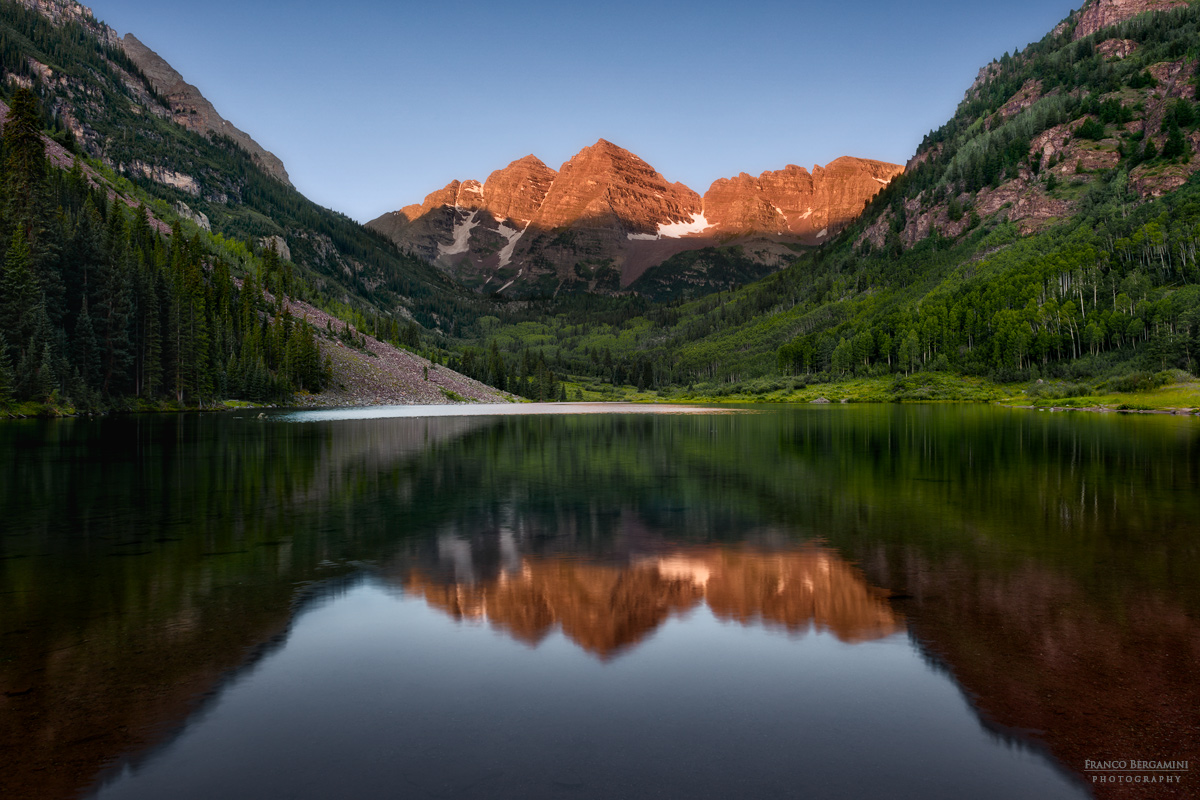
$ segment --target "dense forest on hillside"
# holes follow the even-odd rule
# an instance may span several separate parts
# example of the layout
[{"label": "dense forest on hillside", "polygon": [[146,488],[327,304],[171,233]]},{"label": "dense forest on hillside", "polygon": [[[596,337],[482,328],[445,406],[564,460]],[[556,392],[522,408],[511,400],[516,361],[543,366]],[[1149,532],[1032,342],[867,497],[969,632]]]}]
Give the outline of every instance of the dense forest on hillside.
[{"label": "dense forest on hillside", "polygon": [[[352,312],[375,325],[412,320],[432,332],[454,334],[454,325],[478,316],[479,299],[462,291],[429,264],[399,251],[389,241],[341,214],[315,205],[293,188],[268,175],[229,138],[193,133],[169,120],[168,104],[119,47],[110,46],[75,21],[56,23],[37,12],[7,0],[0,0],[0,82],[9,93],[15,79],[32,88],[44,106],[44,126],[54,139],[86,159],[113,168],[119,180],[148,198],[148,205],[164,217],[178,202],[209,217],[213,232],[242,243],[279,235],[287,240],[306,300],[348,318]],[[146,170],[161,170],[196,181],[194,193],[149,177]]]},{"label": "dense forest on hillside", "polygon": [[156,227],[144,207],[132,208],[92,180],[77,161],[72,171],[55,170],[47,163],[36,96],[23,88],[14,95],[0,150],[0,236],[8,244],[0,277],[0,403],[12,400],[94,409],[132,400],[150,404],[166,401],[194,407],[219,398],[276,399],[301,389],[319,392],[325,375],[312,327],[290,317],[280,302],[269,303],[262,288],[271,287],[280,299],[294,279],[274,252],[229,254],[211,252],[198,235],[186,236],[177,220],[169,237]]}]

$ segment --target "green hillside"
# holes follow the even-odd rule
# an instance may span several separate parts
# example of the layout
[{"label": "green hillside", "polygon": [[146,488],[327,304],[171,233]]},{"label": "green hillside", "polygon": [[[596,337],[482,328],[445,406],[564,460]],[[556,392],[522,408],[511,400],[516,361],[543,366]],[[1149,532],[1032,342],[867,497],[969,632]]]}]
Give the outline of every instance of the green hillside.
[{"label": "green hillside", "polygon": [[[399,252],[392,244],[342,214],[317,206],[291,187],[263,172],[248,154],[226,137],[198,135],[164,118],[164,101],[120,48],[101,41],[102,23],[86,28],[73,21],[58,25],[39,13],[7,0],[0,2],[0,89],[8,97],[20,81],[32,87],[44,107],[44,125],[55,139],[83,157],[111,168],[146,196],[160,202],[151,205],[168,217],[179,202],[209,218],[213,232],[233,240],[254,242],[276,235],[285,239],[311,300],[322,306],[341,305],[402,322],[413,318],[424,328],[450,331],[456,318],[473,317],[473,301],[427,263]],[[146,176],[157,169],[195,182],[194,193]]]},{"label": "green hillside", "polygon": [[[0,405],[22,414],[68,409],[197,407],[223,400],[289,401],[295,391],[319,392],[330,378],[319,347],[342,345],[361,348],[360,336],[347,329],[316,330],[289,315],[284,297],[306,301],[383,340],[437,354],[436,345],[477,317],[487,301],[467,295],[433,268],[342,215],[314,205],[287,184],[268,175],[230,138],[196,134],[169,120],[163,100],[102,25],[90,20],[57,22],[14,2],[0,2],[0,231]],[[291,249],[286,261],[275,248],[280,240]]]}]

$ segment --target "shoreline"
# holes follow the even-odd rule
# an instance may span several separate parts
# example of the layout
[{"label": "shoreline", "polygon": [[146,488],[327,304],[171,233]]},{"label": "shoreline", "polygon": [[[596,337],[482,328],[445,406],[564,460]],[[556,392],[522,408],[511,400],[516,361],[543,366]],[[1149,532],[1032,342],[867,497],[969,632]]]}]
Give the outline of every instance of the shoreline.
[{"label": "shoreline", "polygon": [[753,406],[896,405],[991,406],[1010,409],[1052,413],[1072,413],[1200,417],[1200,407],[1125,408],[1102,405],[1073,406],[1069,405],[1040,406],[991,400],[939,399],[906,400],[844,399],[840,400],[734,399],[686,396],[679,398],[627,398],[574,400],[536,403],[515,399],[505,403],[487,403],[478,401],[433,403],[423,402],[407,403],[381,399],[373,402],[357,402],[351,400],[326,404],[309,402],[257,404],[245,401],[230,401],[216,405],[188,407],[130,408],[91,412],[45,407],[32,414],[0,409],[0,420],[72,419],[150,414],[218,413],[242,411],[261,411],[333,413],[384,408],[426,408],[447,410],[433,416],[453,416],[455,408],[497,409],[536,406],[538,410],[515,413],[553,414],[601,413],[590,409],[604,406],[631,409],[659,406],[690,407],[699,412],[698,406]]}]

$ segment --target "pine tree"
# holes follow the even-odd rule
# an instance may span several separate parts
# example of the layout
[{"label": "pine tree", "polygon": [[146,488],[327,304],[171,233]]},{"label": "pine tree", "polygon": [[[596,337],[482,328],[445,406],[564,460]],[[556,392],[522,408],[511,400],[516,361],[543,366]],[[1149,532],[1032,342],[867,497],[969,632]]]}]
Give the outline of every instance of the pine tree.
[{"label": "pine tree", "polygon": [[76,324],[72,347],[73,364],[85,386],[89,389],[97,388],[101,370],[98,344],[85,295]]},{"label": "pine tree", "polygon": [[6,340],[2,332],[0,332],[0,403],[6,403],[12,400],[14,388],[14,374]]},{"label": "pine tree", "polygon": [[6,222],[22,232],[29,254],[28,266],[37,279],[49,314],[56,325],[61,319],[65,308],[64,289],[58,262],[58,244],[53,234],[53,221],[47,189],[45,147],[41,137],[41,117],[37,98],[31,90],[20,88],[13,96],[4,129],[5,158],[4,192]]},{"label": "pine tree", "polygon": [[[103,268],[103,222],[90,193],[77,217],[70,241],[65,249],[67,254],[65,275],[68,289],[67,301],[70,308],[80,308],[81,297],[93,292]],[[93,307],[96,299],[93,295],[91,299]]]},{"label": "pine tree", "polygon": [[1171,160],[1178,159],[1188,154],[1189,148],[1180,128],[1176,125],[1172,125],[1162,152],[1163,158]]},{"label": "pine tree", "polygon": [[42,294],[30,267],[29,253],[24,230],[19,226],[14,230],[12,242],[5,257],[5,266],[3,276],[0,280],[0,328],[12,337],[16,357],[19,362],[24,345],[33,334],[37,309],[42,306]]},{"label": "pine tree", "polygon": [[41,358],[37,369],[35,381],[34,399],[43,402],[49,402],[53,400],[56,387],[56,383],[53,366],[54,361],[50,343],[46,342],[42,348]]},{"label": "pine tree", "polygon": [[130,384],[128,371],[133,362],[133,351],[130,333],[130,323],[133,315],[132,270],[129,261],[128,239],[119,205],[115,204],[110,214],[110,221],[105,243],[105,256],[95,285],[95,325],[98,335],[102,373],[100,384],[101,391],[106,395],[123,394]]}]

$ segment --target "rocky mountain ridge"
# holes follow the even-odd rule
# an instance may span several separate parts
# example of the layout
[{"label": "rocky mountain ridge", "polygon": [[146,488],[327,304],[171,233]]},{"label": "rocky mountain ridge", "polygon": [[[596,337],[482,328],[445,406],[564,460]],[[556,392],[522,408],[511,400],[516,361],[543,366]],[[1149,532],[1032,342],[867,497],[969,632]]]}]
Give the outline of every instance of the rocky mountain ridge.
[{"label": "rocky mountain ridge", "polygon": [[104,23],[97,20],[89,7],[84,6],[75,0],[14,0],[19,4],[48,18],[58,26],[71,22],[79,24],[109,46],[118,46],[120,38],[116,31]]},{"label": "rocky mountain ridge", "polygon": [[290,186],[291,182],[283,163],[278,157],[264,148],[249,135],[224,119],[198,89],[189,83],[164,59],[144,44],[133,33],[127,33],[120,41],[121,48],[148,78],[156,91],[169,103],[171,119],[184,127],[202,134],[214,134],[227,136],[249,153],[264,171]]},{"label": "rocky mountain ridge", "polygon": [[[80,25],[106,46],[123,51],[148,80],[159,97],[150,97],[132,76],[127,76],[127,87],[139,94],[144,104],[156,115],[169,118],[186,128],[205,135],[213,134],[227,136],[250,155],[265,172],[290,186],[290,180],[281,160],[263,147],[249,135],[224,119],[196,87],[188,83],[169,63],[130,33],[122,37],[111,27],[95,18],[91,9],[73,0],[14,0],[19,4],[42,15],[58,26],[72,23]],[[132,170],[154,180],[192,193],[187,177],[166,171],[129,165]],[[36,69],[44,80],[56,80],[53,69],[38,63]],[[77,136],[86,141],[88,133],[75,120],[71,120]],[[166,107],[159,107],[164,100]]]},{"label": "rocky mountain ridge", "polygon": [[617,292],[634,282],[648,269],[680,253],[735,242],[770,266],[783,266],[796,246],[819,244],[854,220],[868,201],[905,169],[895,164],[845,157],[810,171],[794,165],[755,177],[745,174],[714,182],[704,197],[681,183],[671,183],[640,157],[602,138],[554,171],[532,154],[492,173],[485,182],[456,180],[417,203],[367,223],[405,249],[426,258],[462,282],[486,292],[508,292],[513,295],[583,291]]}]

